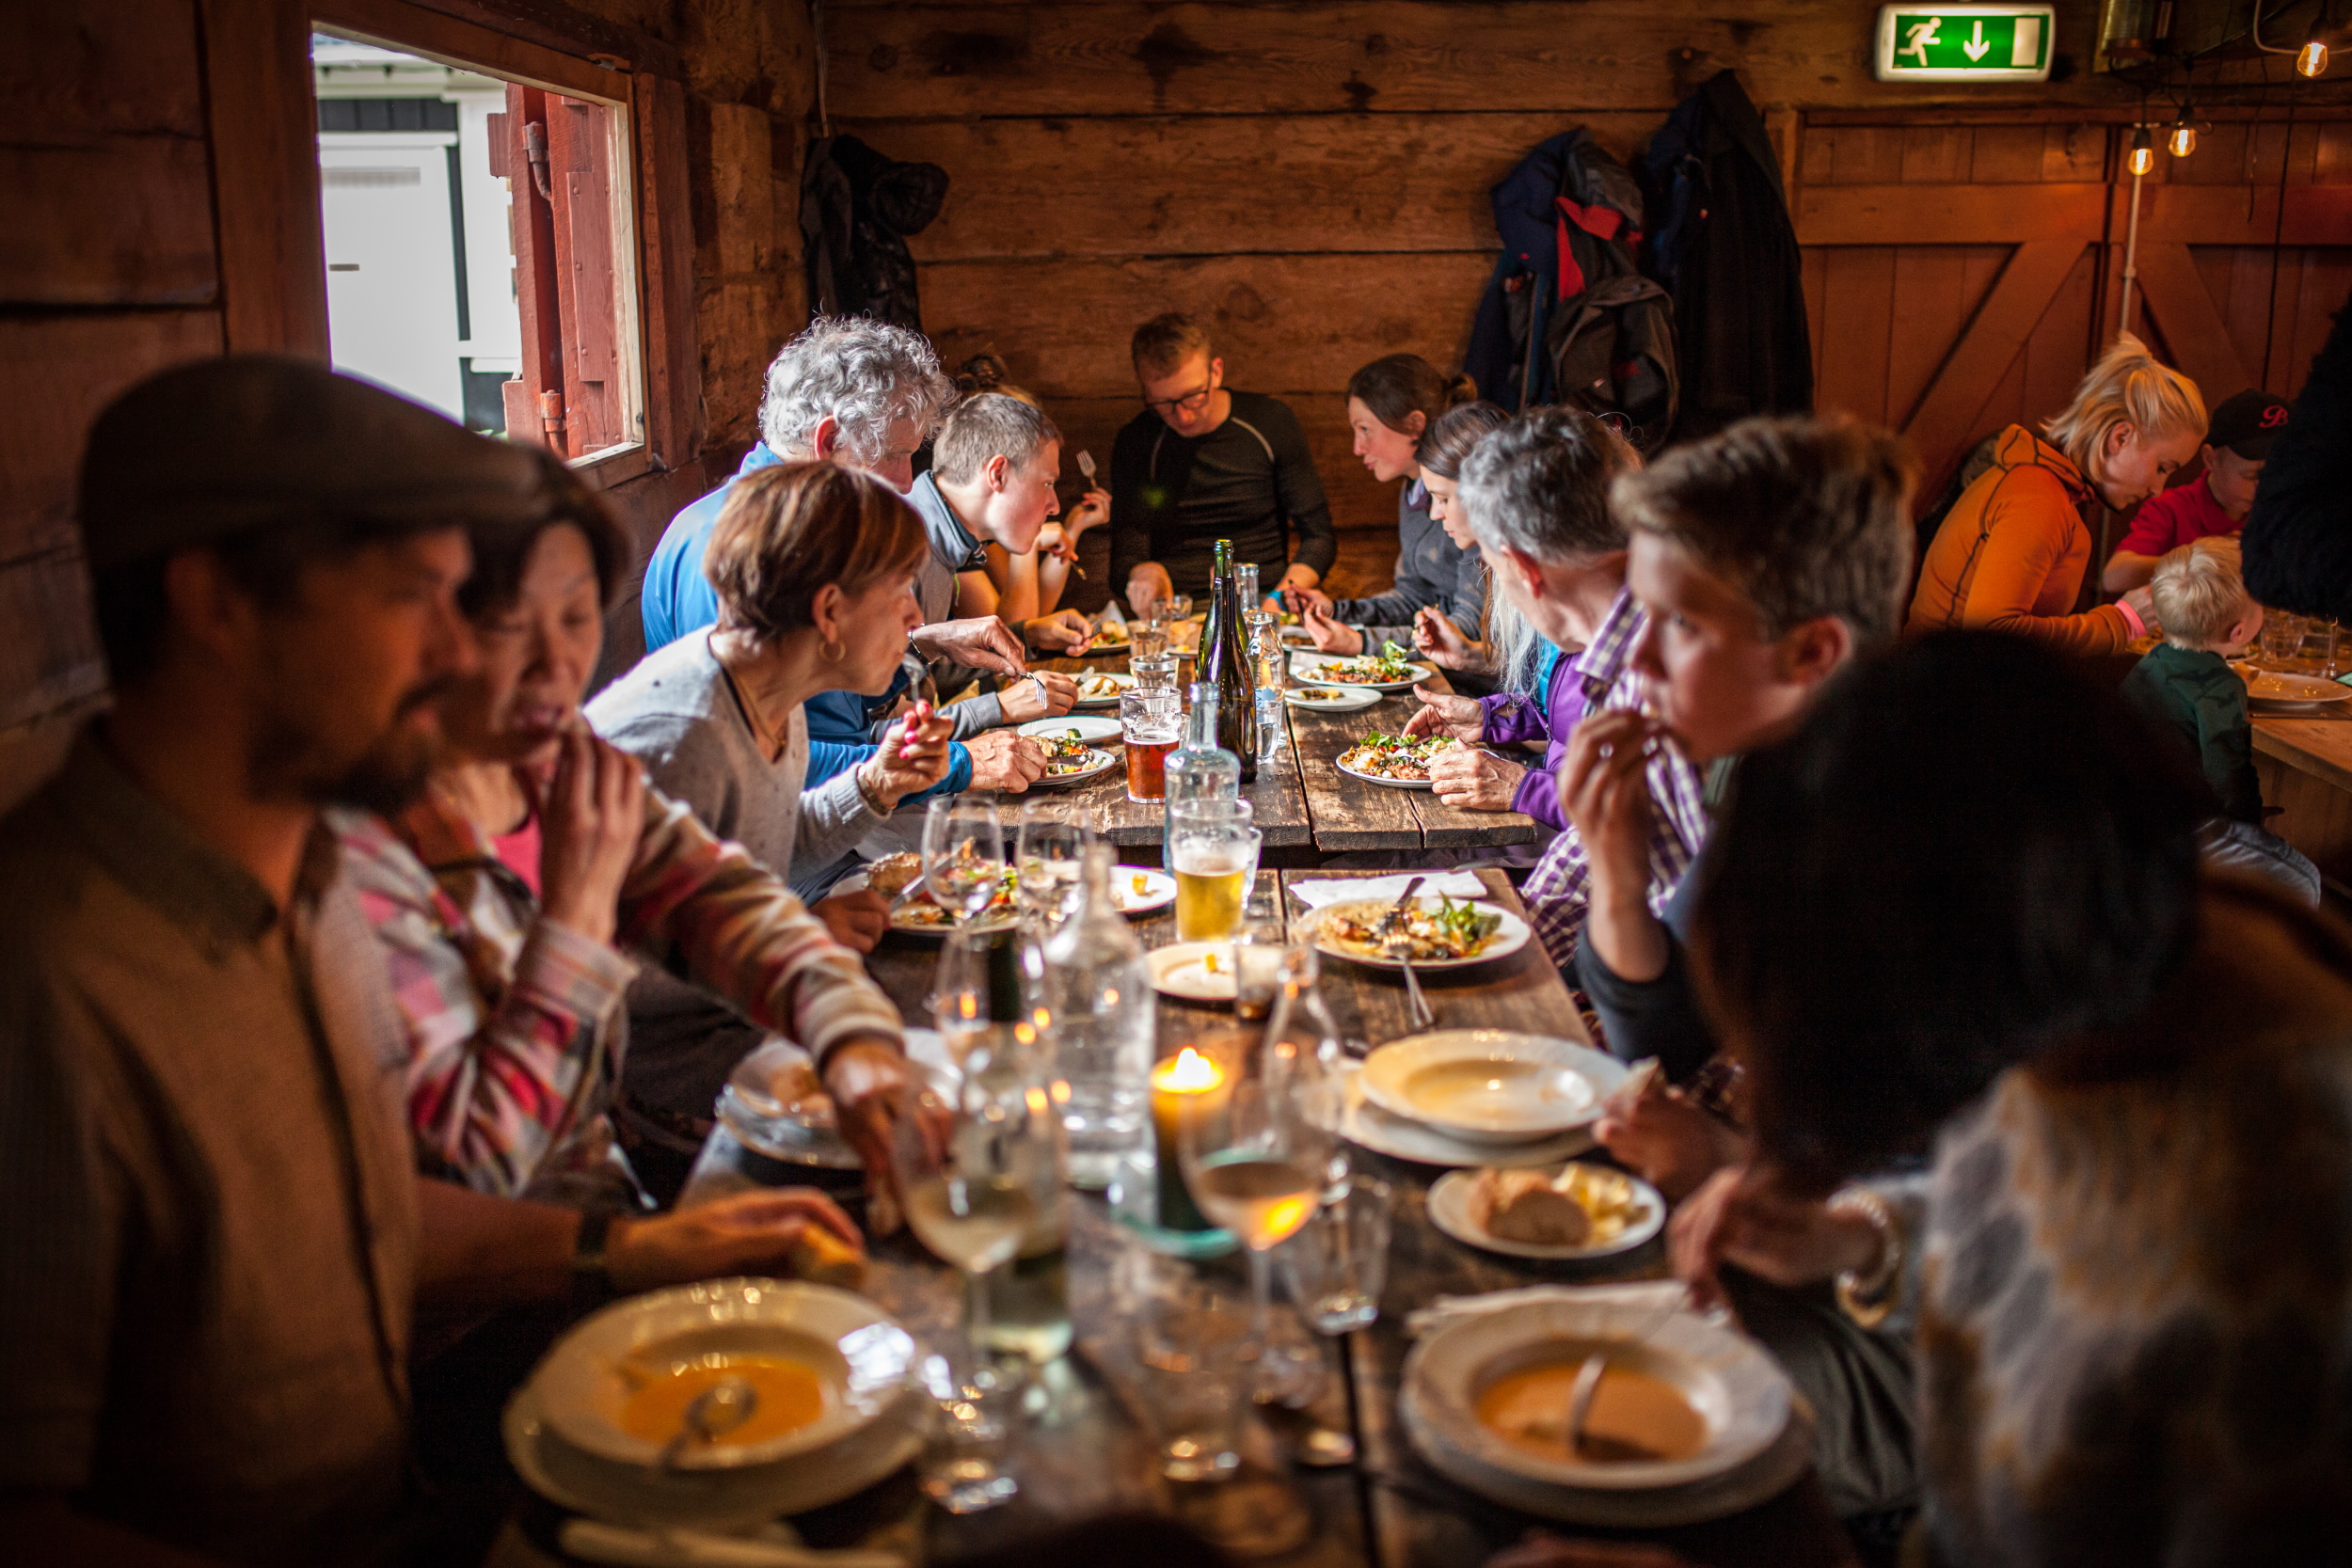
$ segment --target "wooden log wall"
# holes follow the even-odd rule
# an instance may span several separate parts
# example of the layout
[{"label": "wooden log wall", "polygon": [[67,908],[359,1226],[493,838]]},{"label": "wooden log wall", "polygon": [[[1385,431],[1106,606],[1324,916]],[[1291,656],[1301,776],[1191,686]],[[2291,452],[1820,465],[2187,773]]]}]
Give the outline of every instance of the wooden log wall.
[{"label": "wooden log wall", "polygon": [[[1812,185],[2053,184],[2078,204],[2088,184],[2090,235],[2062,261],[2010,238],[1898,244],[1908,212],[1863,219],[1866,246],[1831,221],[1855,205],[1842,197],[1816,222],[1799,212],[1823,404],[1913,429],[1935,463],[1985,423],[2052,406],[2083,368],[2093,341],[2117,123],[2137,107],[2137,93],[2089,71],[2095,7],[2060,7],[2055,82],[2019,87],[1887,86],[1871,79],[1868,55],[1875,7],[1858,0],[1740,0],[1699,13],[1640,0],[1356,0],[1291,4],[828,0],[823,21],[832,117],[894,157],[940,163],[952,179],[943,216],[915,240],[927,325],[948,358],[993,347],[1099,460],[1136,404],[1124,345],[1133,325],[1162,309],[1186,309],[1210,322],[1233,384],[1285,397],[1302,418],[1343,531],[1340,592],[1379,588],[1392,573],[1394,498],[1351,457],[1342,392],[1349,372],[1378,355],[1407,349],[1451,367],[1497,251],[1486,192],[1534,142],[1581,124],[1619,156],[1631,156],[1677,103],[1719,69],[1736,67],[1780,149],[1795,205]],[[2192,250],[2200,269],[2241,336],[2254,261]],[[2220,127],[2180,177],[2276,182],[2279,166],[2237,156]],[[2343,293],[2334,259],[2289,261],[2296,299]],[[2333,134],[2304,125],[2291,163],[2330,179]],[[1967,328],[2006,277],[2000,317],[1962,352]],[[1105,593],[1106,541],[1096,538],[1083,603]],[[2294,317],[2291,343],[2303,343],[2328,306]],[[2338,84],[2321,84],[2296,102],[2342,101]],[[1947,384],[1923,422],[1911,418],[1938,379]],[[2283,87],[2263,113],[2283,118]]]},{"label": "wooden log wall", "polygon": [[[147,373],[184,359],[240,347],[305,347],[306,321],[323,321],[324,280],[262,275],[273,238],[221,224],[215,182],[231,175],[267,179],[278,159],[316,161],[310,145],[276,146],[273,125],[249,103],[310,23],[298,0],[57,0],[55,5],[0,7],[0,193],[11,220],[0,230],[0,810],[38,781],[105,687],[73,522],[75,477],[86,430],[96,411]],[[723,467],[752,439],[762,372],[779,338],[804,319],[797,234],[798,160],[815,77],[813,28],[800,0],[671,8],[625,0],[432,0],[426,8],[546,41],[560,27],[616,24],[654,37],[684,62],[684,116],[695,247],[695,325],[711,454]],[[669,474],[649,474],[610,493],[644,548],[676,507],[712,483],[701,460]],[[629,657],[637,636],[633,595],[612,620],[616,655]]]}]

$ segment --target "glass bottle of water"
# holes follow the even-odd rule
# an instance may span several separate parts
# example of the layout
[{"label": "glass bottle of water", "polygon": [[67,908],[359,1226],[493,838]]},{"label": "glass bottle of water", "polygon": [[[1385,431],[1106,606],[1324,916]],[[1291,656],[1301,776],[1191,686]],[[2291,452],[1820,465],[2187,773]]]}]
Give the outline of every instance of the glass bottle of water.
[{"label": "glass bottle of water", "polygon": [[[1284,950],[1278,973],[1278,992],[1261,1049],[1260,1069],[1270,1096],[1310,1123],[1339,1134],[1343,1121],[1344,1038],[1319,990],[1319,958],[1313,946],[1300,943]],[[1335,1136],[1327,1179],[1327,1196],[1343,1190],[1349,1177],[1345,1140]]]},{"label": "glass bottle of water", "polygon": [[1075,913],[1043,942],[1037,979],[1047,1030],[1053,1041],[1070,1151],[1070,1182],[1083,1190],[1108,1187],[1121,1159],[1137,1149],[1146,1134],[1150,1072],[1154,1055],[1154,999],[1141,945],[1113,897],[1113,848],[1097,843],[1083,850],[1083,896]]},{"label": "glass bottle of water", "polygon": [[1166,798],[1163,841],[1163,865],[1173,874],[1173,815],[1180,802],[1205,800],[1238,800],[1242,774],[1239,757],[1217,742],[1219,698],[1216,686],[1197,681],[1189,688],[1192,705],[1184,742],[1167,758],[1165,769]]}]

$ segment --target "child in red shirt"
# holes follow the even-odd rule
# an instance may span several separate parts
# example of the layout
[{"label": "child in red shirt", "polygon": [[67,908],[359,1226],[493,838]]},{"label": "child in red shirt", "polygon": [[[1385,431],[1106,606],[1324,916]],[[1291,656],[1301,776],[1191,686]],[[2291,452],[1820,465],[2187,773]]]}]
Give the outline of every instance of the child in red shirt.
[{"label": "child in red shirt", "polygon": [[2170,551],[2207,537],[2238,532],[2250,509],[2273,437],[2287,425],[2288,404],[2265,391],[2249,389],[2230,398],[2215,408],[2201,452],[2204,473],[2200,481],[2175,486],[2147,500],[2105,569],[2101,584],[2108,594],[2122,594],[2149,583],[2159,560]]}]

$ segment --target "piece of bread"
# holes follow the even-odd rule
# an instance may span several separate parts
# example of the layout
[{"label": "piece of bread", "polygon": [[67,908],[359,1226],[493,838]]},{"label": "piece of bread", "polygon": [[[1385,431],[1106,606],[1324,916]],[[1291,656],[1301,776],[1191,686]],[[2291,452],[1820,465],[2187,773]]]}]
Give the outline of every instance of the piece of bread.
[{"label": "piece of bread", "polygon": [[799,1279],[855,1291],[862,1289],[866,1275],[866,1261],[864,1254],[818,1226],[807,1226],[789,1249],[788,1261],[792,1275]]},{"label": "piece of bread", "polygon": [[1574,1246],[1583,1244],[1591,1233],[1591,1222],[1584,1209],[1542,1171],[1498,1169],[1481,1170],[1469,1199],[1472,1220],[1495,1238],[1542,1245]]},{"label": "piece of bread", "polygon": [[869,888],[886,897],[896,897],[922,873],[922,863],[919,855],[910,851],[891,855],[872,863],[867,872]]}]

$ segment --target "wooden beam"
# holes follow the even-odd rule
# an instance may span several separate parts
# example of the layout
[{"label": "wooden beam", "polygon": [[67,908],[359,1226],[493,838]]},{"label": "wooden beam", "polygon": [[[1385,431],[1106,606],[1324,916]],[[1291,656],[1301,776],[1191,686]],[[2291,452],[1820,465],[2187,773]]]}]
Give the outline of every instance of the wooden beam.
[{"label": "wooden beam", "polygon": [[2280,223],[2280,192],[2276,183],[2215,185],[2166,183],[2143,191],[2140,237],[2143,247],[2152,240],[2185,245],[2269,246],[2275,242],[2288,245],[2352,246],[2352,184],[2290,184],[2284,191],[2284,222]]},{"label": "wooden beam", "polygon": [[217,294],[218,277],[206,151],[201,139],[165,135],[95,136],[83,145],[0,146],[0,188],[9,192],[14,221],[0,227],[0,302],[13,306],[187,305],[210,303]]},{"label": "wooden beam", "polygon": [[199,139],[205,135],[196,9],[187,0],[47,0],[43,3],[0,7],[0,143],[17,146],[59,142],[72,144],[95,135],[168,135]]},{"label": "wooden beam", "polygon": [[89,610],[87,578],[78,549],[32,558],[0,569],[0,625],[13,628],[0,642],[0,727],[23,723],[103,689],[106,677]]},{"label": "wooden beam", "polygon": [[1952,450],[1975,433],[1972,425],[1992,391],[2016,357],[2081,254],[2082,242],[2072,239],[2041,239],[2021,244],[1900,429],[1920,448],[1926,473],[1934,474],[1949,460]]},{"label": "wooden beam", "polygon": [[689,181],[684,88],[677,83],[640,73],[635,97],[640,251],[645,345],[646,439],[656,461],[666,468],[681,468],[699,454],[705,436],[699,341],[696,332],[694,246]]},{"label": "wooden beam", "polygon": [[2178,369],[2198,384],[2209,406],[2256,383],[2247,372],[2225,325],[2185,244],[2148,242],[2144,232],[2137,255],[2137,285]]},{"label": "wooden beam", "polygon": [[326,358],[328,336],[318,153],[305,10],[278,0],[199,0],[204,54],[219,278],[227,347],[234,351],[273,351]]},{"label": "wooden beam", "polygon": [[577,53],[555,48],[409,0],[310,0],[307,8],[313,21],[323,27],[461,68],[476,70],[567,96],[626,104],[631,97],[632,82],[627,60],[616,55],[595,55],[583,44]]},{"label": "wooden beam", "polygon": [[2099,240],[2111,186],[2091,182],[1809,185],[1798,190],[1793,218],[1801,245],[2019,244],[2064,240],[2089,244]]}]

